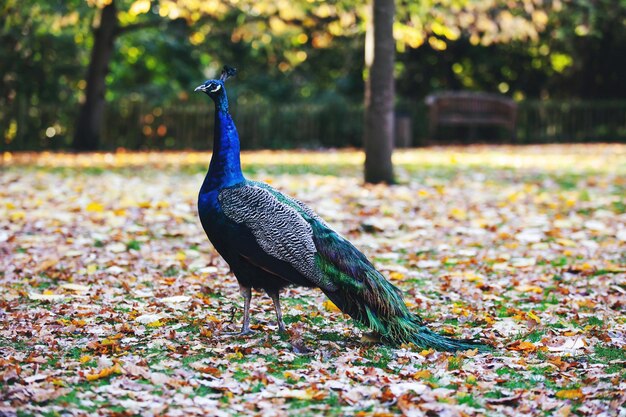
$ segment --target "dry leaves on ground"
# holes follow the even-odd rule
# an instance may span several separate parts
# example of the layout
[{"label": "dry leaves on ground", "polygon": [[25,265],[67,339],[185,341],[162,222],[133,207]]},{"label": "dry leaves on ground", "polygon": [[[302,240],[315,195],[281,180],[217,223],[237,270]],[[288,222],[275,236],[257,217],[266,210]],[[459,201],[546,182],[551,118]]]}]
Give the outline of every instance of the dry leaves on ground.
[{"label": "dry leaves on ground", "polygon": [[395,349],[373,343],[315,289],[289,289],[283,296],[288,335],[277,334],[270,298],[255,292],[253,300],[253,335],[241,338],[224,335],[239,328],[242,307],[235,279],[208,242],[197,220],[195,200],[210,155],[201,153],[63,155],[59,154],[3,155],[0,192],[0,415],[82,415],[97,411],[105,415],[313,415],[618,415],[626,399],[626,278],[626,147],[618,145],[572,146],[436,148],[398,152],[396,158],[399,186],[362,185],[360,152],[260,152],[243,154],[243,163],[250,178],[262,180],[310,204],[322,217],[361,248],[387,277],[404,291],[407,303],[443,334],[482,338],[498,348],[494,353],[441,353],[409,346]]}]

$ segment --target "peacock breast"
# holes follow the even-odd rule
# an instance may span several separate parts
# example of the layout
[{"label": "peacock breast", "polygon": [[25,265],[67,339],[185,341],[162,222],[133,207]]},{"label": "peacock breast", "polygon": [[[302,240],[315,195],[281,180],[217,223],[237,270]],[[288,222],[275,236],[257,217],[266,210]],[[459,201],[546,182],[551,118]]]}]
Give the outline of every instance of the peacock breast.
[{"label": "peacock breast", "polygon": [[219,251],[220,247],[223,247],[228,234],[228,220],[220,206],[217,190],[212,192],[199,194],[198,201],[198,210],[199,216],[202,226],[211,242]]}]

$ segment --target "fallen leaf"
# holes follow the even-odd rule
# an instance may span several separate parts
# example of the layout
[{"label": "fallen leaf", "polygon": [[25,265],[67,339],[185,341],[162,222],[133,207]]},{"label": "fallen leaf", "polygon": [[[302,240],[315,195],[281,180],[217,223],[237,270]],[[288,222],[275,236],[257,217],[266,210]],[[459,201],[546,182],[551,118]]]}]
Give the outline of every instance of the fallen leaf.
[{"label": "fallen leaf", "polygon": [[178,296],[173,296],[160,299],[161,302],[166,303],[180,303],[189,301],[192,298],[189,296],[180,295]]},{"label": "fallen leaf", "polygon": [[86,207],[86,211],[91,212],[103,212],[104,210],[104,206],[101,204],[97,202],[90,202]]},{"label": "fallen leaf", "polygon": [[157,314],[144,314],[139,316],[135,318],[135,321],[142,324],[146,324],[155,322],[161,320],[159,319],[167,318],[167,315],[159,313],[155,313]]},{"label": "fallen leaf", "polygon": [[105,378],[114,374],[121,374],[123,371],[119,364],[112,365],[114,366],[104,368],[97,372],[88,374],[85,376],[88,381],[94,381],[100,379]]},{"label": "fallen leaf", "polygon": [[537,350],[537,346],[530,342],[526,341],[516,341],[506,347],[510,350],[526,352],[533,352]]},{"label": "fallen leaf", "polygon": [[580,400],[584,398],[584,393],[583,395],[581,388],[576,388],[578,389],[573,389],[561,390],[555,393],[557,398],[565,399],[569,399]]},{"label": "fallen leaf", "polygon": [[576,350],[585,347],[585,343],[583,337],[578,337],[574,338],[566,338],[561,345],[555,346],[548,346],[548,350],[552,352],[568,352]]},{"label": "fallen leaf", "polygon": [[59,301],[67,299],[68,297],[64,295],[58,294],[41,294],[37,293],[29,292],[28,296],[30,300],[52,301]]}]

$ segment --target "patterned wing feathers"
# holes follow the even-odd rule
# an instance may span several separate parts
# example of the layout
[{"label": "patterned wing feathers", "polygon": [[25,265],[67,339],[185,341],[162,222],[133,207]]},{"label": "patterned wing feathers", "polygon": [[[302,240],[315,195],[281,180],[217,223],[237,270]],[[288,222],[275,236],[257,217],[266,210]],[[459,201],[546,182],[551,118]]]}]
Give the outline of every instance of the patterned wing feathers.
[{"label": "patterned wing feathers", "polygon": [[313,239],[313,231],[311,226],[294,207],[280,200],[267,189],[254,185],[245,185],[239,187],[227,188],[221,191],[218,197],[223,211],[233,222],[245,224],[252,232],[258,245],[268,254],[291,265],[295,269],[316,285],[327,290],[335,290],[336,286],[326,278],[316,264],[315,256],[317,251]]}]

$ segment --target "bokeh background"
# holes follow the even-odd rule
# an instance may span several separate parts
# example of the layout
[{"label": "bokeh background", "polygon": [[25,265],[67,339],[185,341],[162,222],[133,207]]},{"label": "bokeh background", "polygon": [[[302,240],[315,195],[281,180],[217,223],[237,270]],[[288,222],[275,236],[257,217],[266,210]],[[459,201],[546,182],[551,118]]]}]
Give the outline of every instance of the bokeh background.
[{"label": "bokeh background", "polygon": [[[357,147],[362,145],[367,33],[371,30],[371,12],[366,1],[264,0],[5,0],[1,6],[0,43],[0,151],[79,149],[85,150],[210,149],[211,124],[205,97],[191,92],[204,79],[216,76],[224,63],[239,68],[239,75],[228,87],[244,149],[283,148]],[[535,0],[513,1],[491,0],[397,1],[393,34],[395,42],[396,115],[410,122],[408,146],[428,145],[426,95],[442,90],[466,90],[496,93],[513,98],[519,105],[515,141],[519,143],[617,141],[626,140],[626,0]],[[96,123],[99,136],[84,143],[74,138],[86,116],[81,111],[90,84],[106,103],[89,111],[102,121]],[[485,130],[472,138],[482,141],[511,141],[511,135]],[[437,143],[466,142],[465,132],[455,130],[438,138]],[[90,74],[90,65],[107,70]]]}]

